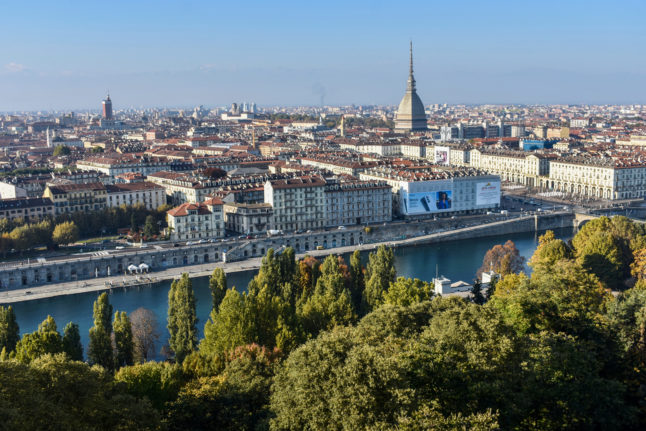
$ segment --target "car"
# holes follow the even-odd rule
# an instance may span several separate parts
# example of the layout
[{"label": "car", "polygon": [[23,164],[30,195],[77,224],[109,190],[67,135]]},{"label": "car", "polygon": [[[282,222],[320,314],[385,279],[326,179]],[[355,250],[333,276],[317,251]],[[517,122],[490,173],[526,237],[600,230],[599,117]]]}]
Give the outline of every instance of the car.
[{"label": "car", "polygon": [[203,244],[208,242],[204,239],[200,239],[202,240],[197,241],[197,244]]},{"label": "car", "polygon": [[346,227],[342,225],[337,227],[339,228],[337,229],[341,230],[345,230],[346,228]]},{"label": "car", "polygon": [[451,219],[456,219],[456,216],[451,216]]},{"label": "car", "polygon": [[253,235],[250,235],[250,234],[246,236],[246,239],[253,239]]},{"label": "car", "polygon": [[194,244],[194,242],[190,241],[188,241],[184,244],[187,246],[195,245]]},{"label": "car", "polygon": [[181,245],[178,243],[173,243],[173,247],[178,247]]}]

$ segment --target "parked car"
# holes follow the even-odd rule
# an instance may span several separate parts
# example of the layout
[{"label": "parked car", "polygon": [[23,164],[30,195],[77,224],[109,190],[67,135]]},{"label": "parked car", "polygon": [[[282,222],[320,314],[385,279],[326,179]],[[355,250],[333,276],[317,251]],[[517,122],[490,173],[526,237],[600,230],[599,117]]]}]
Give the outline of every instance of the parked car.
[{"label": "parked car", "polygon": [[346,227],[342,225],[337,227],[339,228],[337,229],[341,230],[345,230],[346,228]]}]

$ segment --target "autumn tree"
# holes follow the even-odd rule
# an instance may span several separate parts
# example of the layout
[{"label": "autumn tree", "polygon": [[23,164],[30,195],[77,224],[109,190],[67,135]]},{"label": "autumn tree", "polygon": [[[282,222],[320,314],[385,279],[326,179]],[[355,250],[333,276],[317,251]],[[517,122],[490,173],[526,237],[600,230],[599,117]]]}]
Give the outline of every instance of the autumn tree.
[{"label": "autumn tree", "polygon": [[74,222],[70,221],[55,225],[52,235],[53,242],[57,244],[62,245],[70,244],[78,241],[79,235],[79,230]]},{"label": "autumn tree", "polygon": [[158,328],[158,322],[153,312],[148,309],[140,307],[130,314],[130,318],[132,333],[134,358],[136,362],[146,362],[155,354],[160,335]]},{"label": "autumn tree", "polygon": [[521,256],[513,241],[509,240],[503,245],[496,245],[485,254],[482,265],[477,272],[477,277],[481,278],[483,272],[487,272],[491,270],[503,276],[510,273],[517,273],[523,270],[524,257]]}]

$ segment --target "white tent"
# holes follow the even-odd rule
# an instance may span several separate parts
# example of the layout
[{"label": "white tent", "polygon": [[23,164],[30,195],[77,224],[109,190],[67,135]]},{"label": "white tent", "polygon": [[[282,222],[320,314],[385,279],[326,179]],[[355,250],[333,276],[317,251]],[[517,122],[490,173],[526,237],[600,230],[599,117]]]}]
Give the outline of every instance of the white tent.
[{"label": "white tent", "polygon": [[141,272],[147,272],[149,270],[149,266],[145,263],[141,263],[138,267]]},{"label": "white tent", "polygon": [[139,269],[139,267],[133,264],[129,265],[128,268],[127,268],[129,272],[134,273],[138,271]]}]

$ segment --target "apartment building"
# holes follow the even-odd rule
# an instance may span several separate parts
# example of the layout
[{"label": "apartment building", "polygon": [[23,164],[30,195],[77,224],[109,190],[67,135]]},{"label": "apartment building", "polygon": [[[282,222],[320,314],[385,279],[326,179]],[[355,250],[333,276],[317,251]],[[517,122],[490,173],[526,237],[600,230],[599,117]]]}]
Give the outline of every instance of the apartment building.
[{"label": "apartment building", "polygon": [[264,186],[264,202],[272,205],[274,217],[274,228],[278,230],[289,231],[308,229],[319,229],[325,226],[326,222],[325,182],[324,178],[313,176],[274,180],[267,181]]},{"label": "apartment building", "polygon": [[171,240],[178,241],[207,239],[224,237],[223,203],[220,199],[212,198],[203,202],[195,203],[185,203],[168,211],[167,216]]},{"label": "apartment building", "polygon": [[540,187],[540,177],[549,175],[550,169],[550,162],[556,156],[537,153],[528,154],[521,151],[515,151],[492,149],[473,149],[470,153],[470,165],[475,168],[480,169],[494,175],[498,175],[502,180],[516,183],[524,185],[528,187]]},{"label": "apartment building", "polygon": [[106,189],[108,193],[107,198],[107,205],[110,207],[117,207],[123,205],[133,206],[139,204],[150,210],[154,210],[166,203],[166,194],[164,188],[156,184],[148,182],[135,182],[131,183],[120,183],[112,185],[107,185]]},{"label": "apartment building", "polygon": [[107,204],[107,193],[106,186],[101,183],[90,183],[86,184],[78,184],[48,185],[43,194],[43,198],[48,198],[53,202],[55,209],[55,214],[71,213],[76,212],[86,212],[97,211],[106,208]]},{"label": "apartment building", "polygon": [[325,187],[326,221],[326,226],[342,226],[366,224],[392,221],[392,195],[391,188],[386,182],[380,181],[328,181]]},{"label": "apartment building", "polygon": [[0,218],[4,218],[10,220],[19,219],[19,218],[27,222],[33,222],[41,219],[45,217],[52,217],[55,215],[54,204],[49,198],[11,198],[9,199],[0,199]]},{"label": "apartment building", "polygon": [[273,228],[273,209],[270,203],[261,203],[251,204],[250,203],[225,203],[223,207],[225,228],[229,231],[244,234],[251,234],[264,233]]}]

